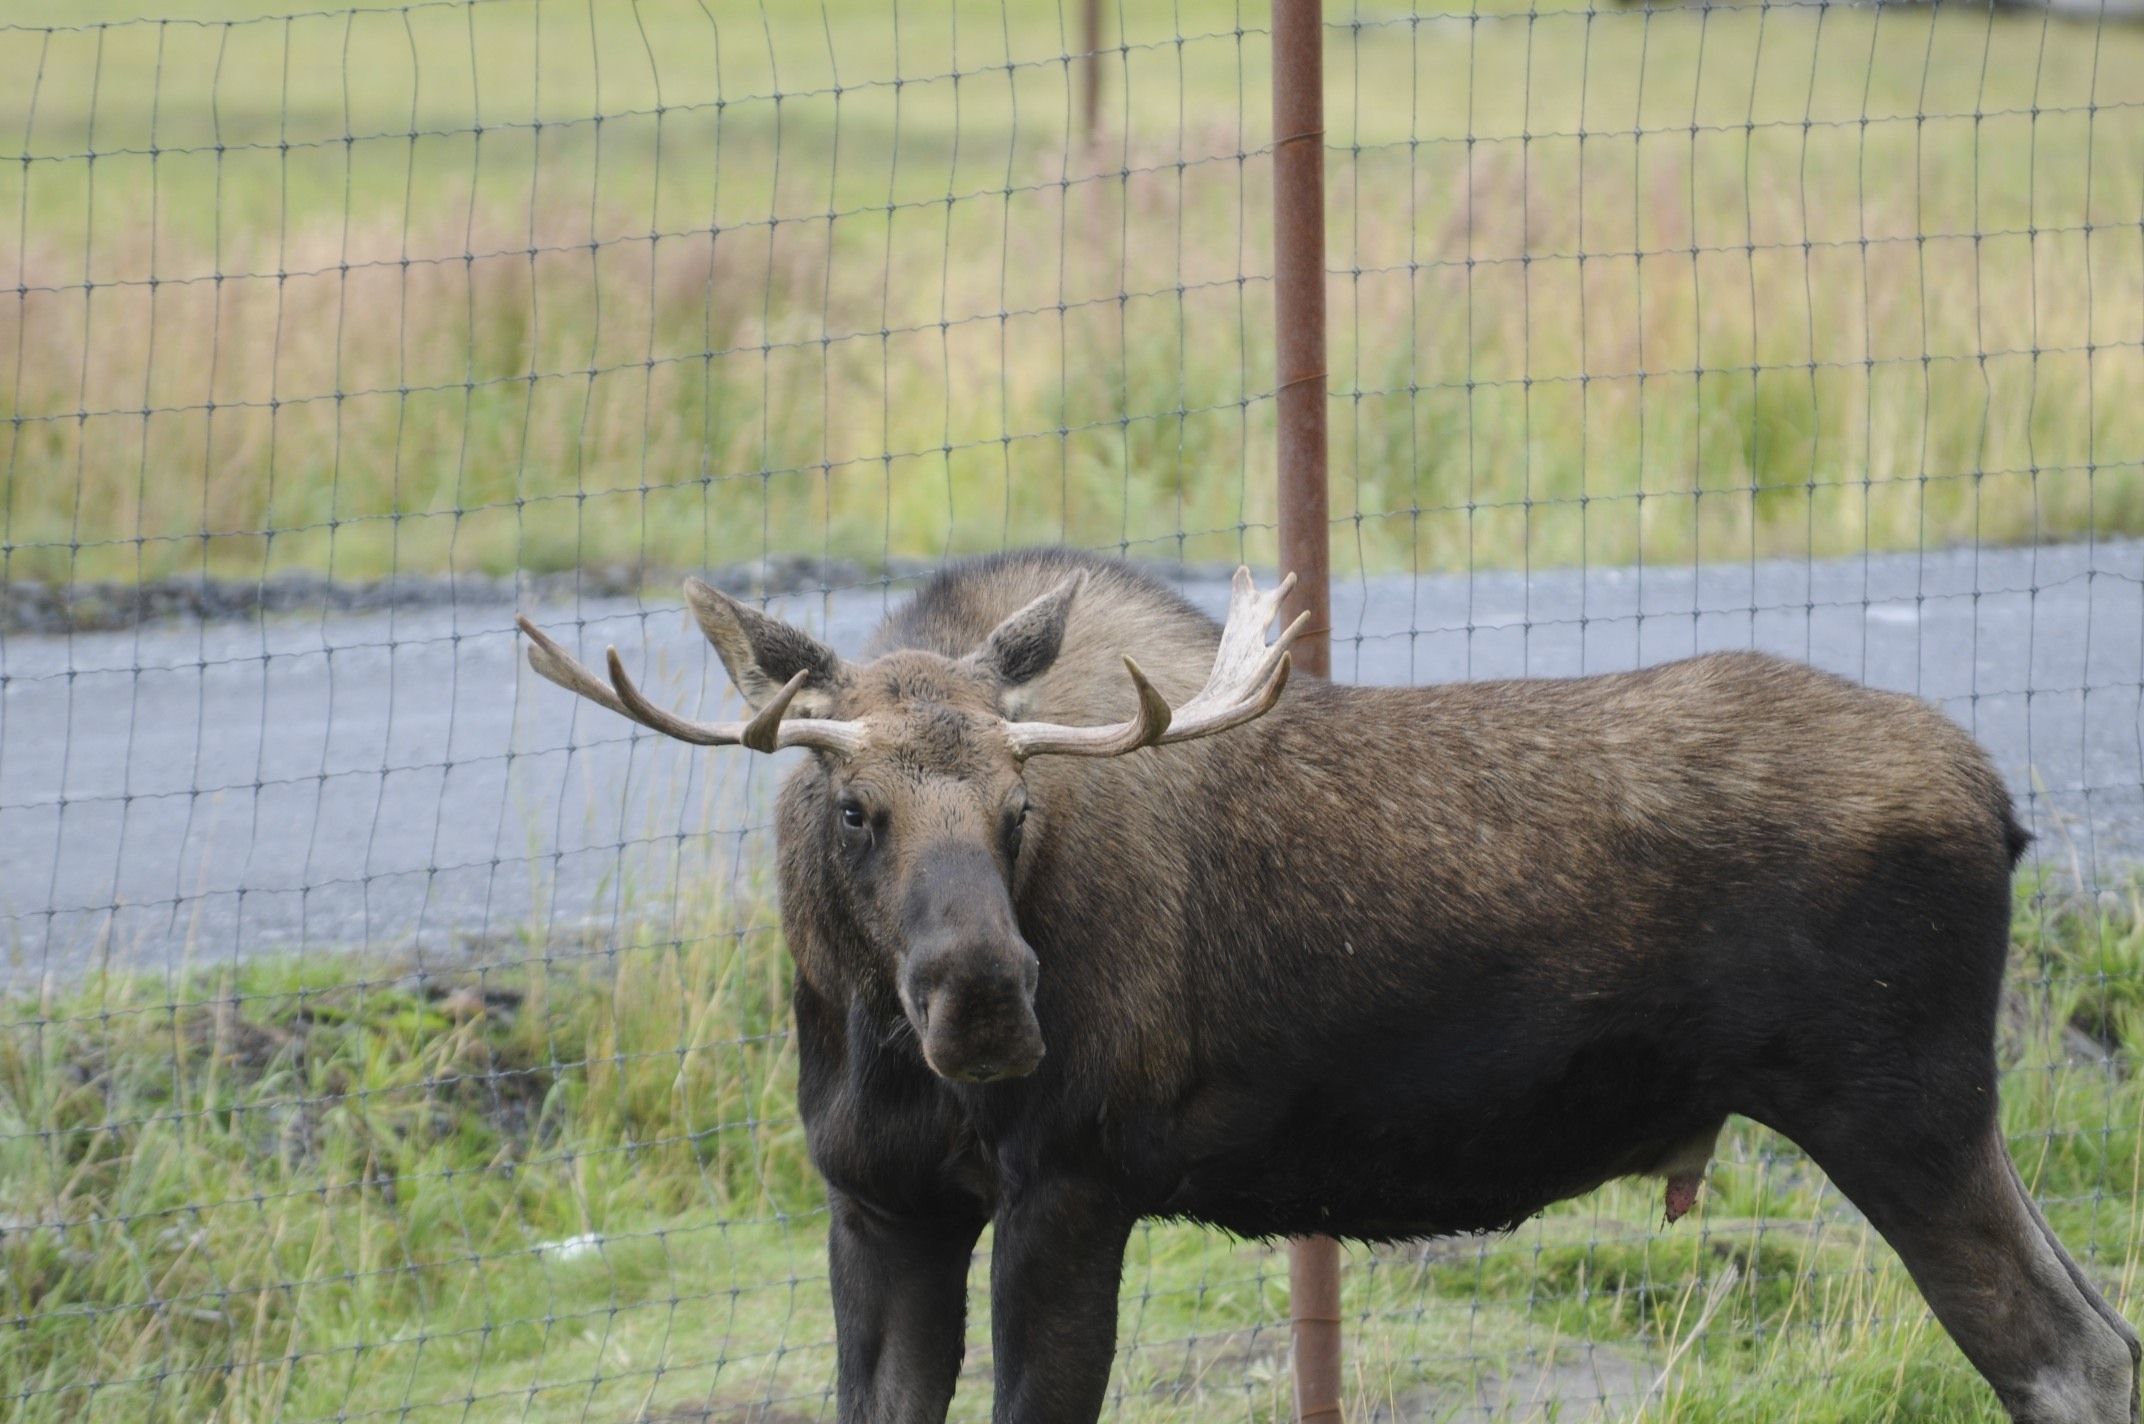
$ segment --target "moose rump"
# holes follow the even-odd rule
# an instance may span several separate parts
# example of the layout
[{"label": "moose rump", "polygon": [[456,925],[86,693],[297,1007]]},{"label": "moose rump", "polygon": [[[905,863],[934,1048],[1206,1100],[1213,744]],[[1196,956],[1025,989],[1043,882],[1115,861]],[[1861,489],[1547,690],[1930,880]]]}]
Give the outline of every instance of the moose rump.
[{"label": "moose rump", "polygon": [[1264,644],[1277,601],[1239,580],[1225,629],[1124,564],[1036,550],[951,567],[891,616],[858,663],[699,584],[688,597],[755,715],[745,724],[690,723],[646,704],[614,658],[606,683],[530,629],[537,671],[648,725],[703,743],[807,747],[777,813],[784,928],[796,960],[801,1112],[829,1193],[843,1419],[942,1419],[962,1355],[967,1254],[990,1222],[998,1418],[1089,1421],[1099,1414],[1112,1357],[1121,1250],[1142,1216],[1186,1216],[1246,1233],[1392,1238],[1499,1227],[1619,1175],[1663,1176],[1670,1217],[1690,1207],[1720,1123],[1739,1112],[1801,1143],[1897,1249],[1939,1317],[2017,1421],[2111,1424],[2135,1418],[2137,1338],[2060,1246],[2017,1179],[1995,1125],[1995,1018],[2007,948],[2010,873],[2023,844],[2003,785],[1973,740],[1933,709],[1776,659],[1739,653],[1594,678],[1372,690],[1288,677],[1289,631]]}]

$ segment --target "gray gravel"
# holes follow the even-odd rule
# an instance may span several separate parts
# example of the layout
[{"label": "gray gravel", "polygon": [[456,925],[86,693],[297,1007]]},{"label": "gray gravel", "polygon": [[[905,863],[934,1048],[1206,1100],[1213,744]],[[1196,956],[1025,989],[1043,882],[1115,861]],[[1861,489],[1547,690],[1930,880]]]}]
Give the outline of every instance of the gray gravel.
[{"label": "gray gravel", "polygon": [[[139,623],[112,631],[6,635],[0,642],[0,915],[8,956],[0,981],[17,984],[106,962],[163,968],[290,950],[525,953],[515,944],[600,945],[624,918],[665,917],[763,863],[768,795],[785,768],[781,758],[694,751],[640,732],[533,677],[518,660],[509,589],[448,589],[454,600],[340,608],[323,596],[308,613]],[[1709,649],[1755,645],[1938,700],[1992,749],[2027,805],[2041,856],[2094,885],[2113,884],[2144,848],[2144,542],[1964,551],[1832,561],[1363,579],[1337,587],[1335,665],[1341,677],[1380,683],[1621,669]],[[532,589],[530,611],[592,661],[609,641],[669,704],[721,716],[734,710],[720,670],[675,602],[585,592]],[[776,600],[774,607],[855,650],[903,583]],[[1183,585],[1194,602],[1219,610],[1226,582],[1195,573]]]}]

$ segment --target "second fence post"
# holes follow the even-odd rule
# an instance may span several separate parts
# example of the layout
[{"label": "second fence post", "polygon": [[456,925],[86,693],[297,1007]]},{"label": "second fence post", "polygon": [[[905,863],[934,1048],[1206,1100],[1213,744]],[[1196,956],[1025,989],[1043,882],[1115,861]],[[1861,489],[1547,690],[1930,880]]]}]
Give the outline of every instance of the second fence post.
[{"label": "second fence post", "polygon": [[[1278,515],[1280,567],[1299,578],[1284,619],[1307,609],[1313,621],[1296,645],[1295,660],[1303,672],[1329,676],[1330,576],[1327,471],[1327,397],[1321,0],[1272,0],[1272,97]],[[1289,1262],[1295,1417],[1301,1422],[1341,1419],[1340,1271],[1337,1243],[1324,1237],[1290,1241]]]}]

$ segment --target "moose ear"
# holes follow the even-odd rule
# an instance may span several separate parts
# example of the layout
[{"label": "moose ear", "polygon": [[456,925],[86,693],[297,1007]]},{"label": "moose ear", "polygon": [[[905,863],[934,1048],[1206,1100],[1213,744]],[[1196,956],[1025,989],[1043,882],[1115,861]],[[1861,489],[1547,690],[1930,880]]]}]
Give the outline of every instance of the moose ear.
[{"label": "moose ear", "polygon": [[842,663],[832,651],[807,634],[734,599],[695,577],[684,580],[685,597],[697,622],[715,648],[738,691],[754,710],[761,708],[800,671],[809,674],[790,705],[790,714],[816,718],[830,714],[833,693],[843,676]]},{"label": "moose ear", "polygon": [[1014,612],[994,629],[970,659],[978,667],[993,674],[1005,688],[1021,686],[1049,669],[1059,655],[1071,606],[1084,581],[1085,573],[1075,573],[1054,589]]}]

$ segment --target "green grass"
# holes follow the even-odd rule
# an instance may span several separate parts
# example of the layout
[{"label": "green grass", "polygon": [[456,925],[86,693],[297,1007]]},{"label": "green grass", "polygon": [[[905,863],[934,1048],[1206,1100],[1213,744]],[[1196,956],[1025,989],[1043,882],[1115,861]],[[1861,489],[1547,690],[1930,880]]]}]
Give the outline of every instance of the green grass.
[{"label": "green grass", "polygon": [[[1270,255],[1264,13],[1206,0],[1113,10],[1102,123],[1092,147],[1077,139],[1067,6],[1033,0],[826,4],[486,0],[275,21],[11,30],[0,51],[0,559],[7,577],[80,578],[325,569],[337,574],[715,564],[773,549],[932,556],[1042,538],[1201,558],[1272,557]],[[1784,556],[2144,529],[2144,414],[2124,395],[2144,377],[2144,31],[1939,7],[1521,10],[1500,1],[1458,18],[1371,15],[1328,39],[1334,479],[1341,562],[1393,567]],[[32,23],[153,14],[147,7],[0,0],[0,20]]]},{"label": "green grass", "polygon": [[[279,960],[167,979],[110,975],[8,1006],[0,1034],[0,1397],[11,1420],[600,1420],[826,1417],[832,1366],[821,1196],[796,1123],[781,944],[761,903],[706,900],[678,919],[675,938],[504,944],[450,970]],[[1787,1144],[1732,1123],[1695,1217],[1664,1231],[1657,1185],[1620,1184],[1550,1211],[1508,1236],[1350,1253],[1345,1286],[1349,1407],[1431,1417],[1468,1399],[1560,1398],[1575,1418],[1596,1374],[1624,1393],[1654,1380],[1649,1419],[1996,1421],[1994,1402],[1928,1317],[1891,1255]],[[2144,888],[2087,903],[2030,883],[2019,898],[2015,1011],[2006,1017],[2004,1121],[2020,1164],[2070,1245],[2119,1300],[2135,1291],[2144,1113],[2134,1002],[2144,978]],[[1286,1273],[1274,1250],[1173,1224],[1139,1232],[1126,1271],[1113,1412],[1141,1420],[1285,1417]],[[959,1419],[987,1417],[986,1235]]]}]

